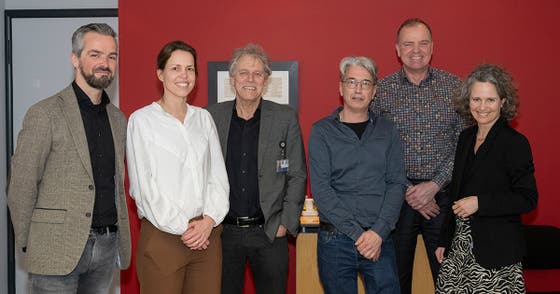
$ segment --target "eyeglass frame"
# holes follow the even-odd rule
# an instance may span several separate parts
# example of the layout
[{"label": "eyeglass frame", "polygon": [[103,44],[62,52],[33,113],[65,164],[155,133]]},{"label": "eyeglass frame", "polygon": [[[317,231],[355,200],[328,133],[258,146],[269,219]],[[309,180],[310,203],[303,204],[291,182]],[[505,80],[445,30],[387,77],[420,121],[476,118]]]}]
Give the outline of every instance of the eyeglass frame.
[{"label": "eyeglass frame", "polygon": [[[374,88],[375,84],[373,81],[367,79],[361,80],[359,81],[353,78],[347,78],[349,79],[344,79],[340,81],[345,85],[345,87],[349,89],[353,89],[357,88],[359,83],[362,90],[370,90]],[[365,85],[364,83],[365,81],[366,83]],[[366,84],[370,83],[370,85]]]}]

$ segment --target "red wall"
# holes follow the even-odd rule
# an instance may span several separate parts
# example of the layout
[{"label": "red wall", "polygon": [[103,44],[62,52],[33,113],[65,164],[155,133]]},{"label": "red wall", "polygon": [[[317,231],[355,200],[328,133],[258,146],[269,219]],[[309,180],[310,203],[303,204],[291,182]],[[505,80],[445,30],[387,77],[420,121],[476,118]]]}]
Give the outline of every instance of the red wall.
[{"label": "red wall", "polygon": [[[154,1],[119,0],[120,54],[120,108],[128,115],[137,109],[159,98],[160,90],[155,74],[155,56],[164,43],[176,39],[182,39],[193,45],[199,53],[199,74],[198,87],[189,99],[192,104],[202,106],[207,104],[207,61],[228,61],[233,49],[253,42],[262,45],[273,60],[299,60],[299,115],[305,143],[313,122],[328,114],[339,104],[338,85],[338,63],[342,57],[350,55],[368,55],[379,64],[380,77],[399,69],[399,65],[394,46],[397,26],[408,17],[420,17],[429,22],[433,30],[434,50],[432,65],[449,71],[463,77],[479,63],[488,62],[504,65],[513,75],[519,87],[521,104],[519,117],[513,124],[530,139],[533,150],[540,198],[537,210],[525,217],[526,223],[560,225],[560,218],[557,213],[560,202],[553,186],[558,177],[560,141],[558,137],[559,121],[555,116],[560,105],[557,87],[557,71],[560,67],[558,25],[560,14],[560,2],[553,0],[530,1],[500,0],[493,1],[475,0],[461,2],[441,0],[411,1],[398,0],[386,1],[285,0],[281,1],[246,0],[234,1],[221,0],[189,1],[180,0]],[[136,293],[137,289],[134,268],[123,274],[123,293]],[[556,285],[551,282],[560,276],[556,271],[547,281],[535,283],[530,275],[527,282],[529,288]],[[293,275],[290,285],[293,294]]]}]

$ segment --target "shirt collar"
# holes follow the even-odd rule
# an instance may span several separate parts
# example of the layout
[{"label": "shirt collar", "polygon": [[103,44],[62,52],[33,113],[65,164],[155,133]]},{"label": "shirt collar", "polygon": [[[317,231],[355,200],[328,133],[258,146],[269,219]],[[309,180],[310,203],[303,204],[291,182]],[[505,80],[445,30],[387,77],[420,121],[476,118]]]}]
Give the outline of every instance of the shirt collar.
[{"label": "shirt collar", "polygon": [[80,88],[76,82],[77,81],[73,81],[72,86],[78,101],[78,104],[82,107],[87,107],[99,111],[105,109],[106,105],[111,102],[107,94],[103,89],[101,97],[101,103],[97,105],[93,104],[91,100],[87,94]]},{"label": "shirt collar", "polygon": [[[433,78],[433,70],[430,65],[428,68],[428,72],[425,78],[420,82],[420,86],[432,80]],[[403,83],[413,83],[409,81],[404,70],[405,69],[401,67],[401,68],[399,71],[399,80]]]},{"label": "shirt collar", "polygon": [[[261,98],[259,102],[259,104],[252,118],[250,119],[260,119],[261,108],[263,99]],[[232,117],[236,119],[240,119],[240,118],[237,113],[236,107],[237,101],[237,97],[234,101],[232,111]]]},{"label": "shirt collar", "polygon": [[[340,120],[340,116],[339,114],[341,110],[342,112],[343,106],[340,106],[336,108],[330,116],[331,116],[331,118],[338,122],[342,123]],[[369,122],[371,123],[375,123],[376,117],[375,113],[370,109],[369,108],[368,111]]]}]

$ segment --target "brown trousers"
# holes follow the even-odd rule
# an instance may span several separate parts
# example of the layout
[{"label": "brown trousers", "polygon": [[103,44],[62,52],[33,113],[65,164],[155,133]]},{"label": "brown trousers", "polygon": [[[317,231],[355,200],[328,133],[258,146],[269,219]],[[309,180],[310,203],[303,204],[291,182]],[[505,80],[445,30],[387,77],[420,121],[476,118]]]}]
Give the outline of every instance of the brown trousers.
[{"label": "brown trousers", "polygon": [[210,244],[206,250],[191,250],[183,244],[179,236],[160,231],[147,220],[143,219],[137,248],[136,265],[137,273],[140,285],[140,292],[144,294],[168,294],[214,293],[219,294],[221,289],[222,251],[221,238],[222,226],[214,227],[209,238]]}]

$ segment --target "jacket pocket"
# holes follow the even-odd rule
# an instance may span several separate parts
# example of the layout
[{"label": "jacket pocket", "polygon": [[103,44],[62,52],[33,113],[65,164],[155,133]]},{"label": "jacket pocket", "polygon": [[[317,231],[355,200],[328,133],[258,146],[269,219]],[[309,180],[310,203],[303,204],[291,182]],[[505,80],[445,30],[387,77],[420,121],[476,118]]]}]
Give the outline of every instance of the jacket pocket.
[{"label": "jacket pocket", "polygon": [[57,209],[39,208],[35,208],[31,219],[32,222],[47,223],[64,223],[67,210],[63,209]]}]

